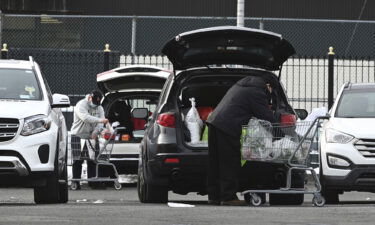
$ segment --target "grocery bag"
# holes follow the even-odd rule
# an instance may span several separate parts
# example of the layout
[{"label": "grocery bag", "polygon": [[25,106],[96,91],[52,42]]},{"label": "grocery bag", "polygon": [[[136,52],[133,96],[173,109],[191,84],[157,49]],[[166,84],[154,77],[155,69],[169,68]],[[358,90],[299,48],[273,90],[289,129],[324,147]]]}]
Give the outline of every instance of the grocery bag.
[{"label": "grocery bag", "polygon": [[203,123],[196,108],[195,104],[195,98],[190,98],[191,104],[192,105],[186,116],[185,121],[185,123],[190,132],[191,136],[191,143],[198,143],[200,140],[201,134],[201,130],[203,126]]},{"label": "grocery bag", "polygon": [[272,131],[272,126],[270,122],[262,120],[259,120],[255,118],[251,118],[246,129],[242,131],[242,142],[241,155],[243,160],[267,160],[270,156],[272,149],[272,142],[273,138]]}]

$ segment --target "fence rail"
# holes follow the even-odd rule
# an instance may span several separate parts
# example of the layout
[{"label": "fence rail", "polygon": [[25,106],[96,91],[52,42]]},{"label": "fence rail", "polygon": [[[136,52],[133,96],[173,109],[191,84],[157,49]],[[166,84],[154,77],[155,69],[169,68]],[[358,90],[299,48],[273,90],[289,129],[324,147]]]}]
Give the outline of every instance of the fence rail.
[{"label": "fence rail", "polygon": [[[115,51],[94,51],[35,49],[10,48],[7,52],[2,52],[5,57],[16,59],[27,59],[29,55],[33,56],[40,65],[50,85],[53,92],[70,95],[73,105],[86,94],[97,87],[96,80],[96,75],[108,69],[123,66],[137,64],[142,64],[158,66],[172,71],[172,65],[165,55],[129,55]],[[305,56],[295,56],[284,63],[281,75],[281,80],[293,107],[298,108],[303,108],[309,111],[314,107],[328,106],[328,56],[314,58]],[[340,87],[347,82],[364,83],[375,82],[375,58],[371,57],[356,57],[350,58],[334,56],[333,67],[333,84],[332,89],[334,98]]]},{"label": "fence rail", "polygon": [[[12,47],[7,52],[1,51],[10,58],[27,59],[30,54],[41,66],[53,91],[69,95],[73,104],[86,93],[97,87],[96,82],[96,74],[111,68],[134,64],[140,64],[153,65],[172,70],[172,66],[167,58],[160,53],[162,46],[177,34],[190,30],[207,27],[236,24],[236,17],[202,17],[106,16],[48,15],[28,15],[0,14],[1,41]],[[297,55],[286,62],[282,68],[281,79],[292,104],[296,108],[304,108],[308,110],[328,104],[328,98],[333,92],[333,99],[341,86],[346,82],[375,82],[374,62],[375,44],[374,46],[375,21],[361,21],[267,18],[245,18],[245,27],[260,28],[282,34],[284,38],[291,42],[296,49]],[[329,46],[334,46],[336,54],[331,67],[333,74],[332,92],[328,92],[328,82],[329,62],[327,54]],[[110,43],[111,51],[103,51],[105,43]]]},{"label": "fence rail", "polygon": [[[115,49],[127,54],[140,55],[158,55],[164,43],[178,34],[187,31],[200,28],[225,25],[236,25],[236,17],[174,17],[140,16],[88,16],[66,15],[27,15],[1,14],[1,39],[3,43],[7,43],[12,46],[27,48],[90,49],[98,50],[98,46],[108,43]],[[254,18],[246,17],[245,22],[245,27],[259,28],[279,33],[294,45],[299,55],[324,56],[326,49],[330,46],[335,46],[337,53],[345,57],[354,56],[373,56],[375,49],[374,41],[375,27],[375,21],[299,19],[277,18]]]}]

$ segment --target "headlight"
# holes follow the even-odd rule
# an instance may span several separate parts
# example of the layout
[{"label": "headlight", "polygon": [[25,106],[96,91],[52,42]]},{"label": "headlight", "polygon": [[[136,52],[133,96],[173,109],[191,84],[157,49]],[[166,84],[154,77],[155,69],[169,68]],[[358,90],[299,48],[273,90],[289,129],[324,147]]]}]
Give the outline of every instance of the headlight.
[{"label": "headlight", "polygon": [[33,116],[25,118],[24,126],[23,127],[21,133],[21,135],[26,136],[38,133],[45,131],[49,129],[51,124],[51,121],[47,116],[43,115],[35,115],[37,116]]},{"label": "headlight", "polygon": [[354,137],[350,135],[343,133],[333,129],[329,129],[329,128],[324,132],[326,132],[325,136],[326,138],[326,142],[329,143],[337,143],[344,144],[349,142],[354,139]]}]

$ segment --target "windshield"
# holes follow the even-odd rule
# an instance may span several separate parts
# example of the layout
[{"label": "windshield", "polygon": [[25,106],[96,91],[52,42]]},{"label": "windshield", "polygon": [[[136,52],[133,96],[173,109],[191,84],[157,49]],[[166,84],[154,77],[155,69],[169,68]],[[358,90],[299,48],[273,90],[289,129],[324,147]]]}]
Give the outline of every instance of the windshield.
[{"label": "windshield", "polygon": [[362,89],[360,90],[355,90],[345,91],[342,96],[336,111],[336,117],[351,118],[375,118],[375,89]]},{"label": "windshield", "polygon": [[0,87],[0,99],[5,99],[26,100],[41,100],[40,89],[34,73],[32,70],[18,69],[0,69],[0,80],[1,78]]}]

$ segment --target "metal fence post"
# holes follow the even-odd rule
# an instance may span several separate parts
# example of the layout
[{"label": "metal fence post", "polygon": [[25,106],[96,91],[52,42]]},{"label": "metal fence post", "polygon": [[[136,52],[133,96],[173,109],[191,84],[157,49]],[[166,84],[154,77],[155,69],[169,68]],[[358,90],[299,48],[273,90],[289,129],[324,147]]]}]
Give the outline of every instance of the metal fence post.
[{"label": "metal fence post", "polygon": [[264,30],[264,21],[262,18],[259,22],[259,28],[260,30]]},{"label": "metal fence post", "polygon": [[105,49],[103,50],[104,52],[104,71],[110,70],[109,69],[109,57],[111,50],[109,48],[109,44],[105,44]]},{"label": "metal fence post", "polygon": [[132,28],[131,45],[131,56],[132,54],[131,61],[133,65],[135,62],[136,46],[136,34],[137,26],[136,17],[133,17],[132,20]]},{"label": "metal fence post", "polygon": [[3,47],[1,50],[1,59],[8,59],[8,50],[6,42],[5,44],[4,42]]},{"label": "metal fence post", "polygon": [[0,9],[0,43],[2,43],[2,39],[3,35],[2,36],[3,32],[3,22],[4,20],[2,11]]},{"label": "metal fence post", "polygon": [[328,58],[328,109],[330,109],[331,108],[333,104],[334,86],[334,62],[335,54],[333,51],[333,47],[329,47]]}]

